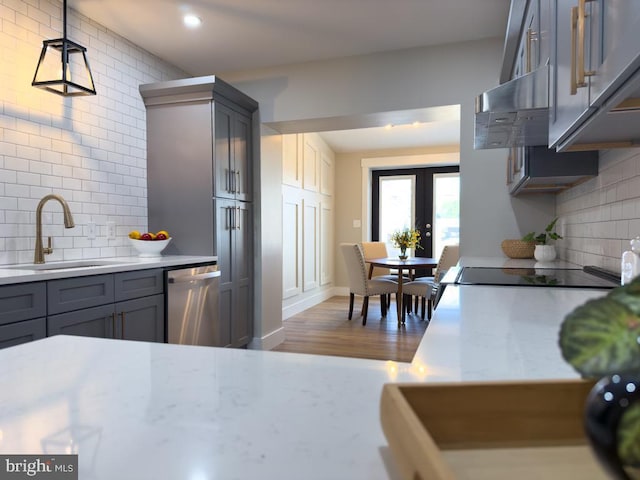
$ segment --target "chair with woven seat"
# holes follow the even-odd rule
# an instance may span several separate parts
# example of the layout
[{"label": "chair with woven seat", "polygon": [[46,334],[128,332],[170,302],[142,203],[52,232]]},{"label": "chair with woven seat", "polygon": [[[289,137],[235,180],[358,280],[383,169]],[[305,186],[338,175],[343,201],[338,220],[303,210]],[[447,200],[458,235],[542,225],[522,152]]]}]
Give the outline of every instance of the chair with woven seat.
[{"label": "chair with woven seat", "polygon": [[448,269],[456,265],[459,259],[459,245],[448,245],[444,247],[435,270],[433,277],[421,277],[403,285],[403,317],[410,308],[412,296],[416,296],[416,303],[415,310],[417,313],[417,304],[419,297],[421,300],[421,318],[425,320],[425,306],[428,308],[427,319],[431,320],[432,311],[435,307],[439,298],[438,293],[441,293],[440,282]]},{"label": "chair with woven seat", "polygon": [[[397,282],[387,279],[368,278],[368,273],[362,249],[359,244],[354,244],[344,243],[339,245],[345,260],[346,268],[349,280],[350,298],[348,319],[351,320],[353,312],[354,299],[356,294],[363,296],[362,316],[363,320],[362,324],[366,325],[368,309],[369,297],[373,295],[381,295],[381,303],[382,315],[386,317],[387,307],[387,295],[393,293],[397,294],[398,286]],[[397,297],[395,301],[400,301]]]}]

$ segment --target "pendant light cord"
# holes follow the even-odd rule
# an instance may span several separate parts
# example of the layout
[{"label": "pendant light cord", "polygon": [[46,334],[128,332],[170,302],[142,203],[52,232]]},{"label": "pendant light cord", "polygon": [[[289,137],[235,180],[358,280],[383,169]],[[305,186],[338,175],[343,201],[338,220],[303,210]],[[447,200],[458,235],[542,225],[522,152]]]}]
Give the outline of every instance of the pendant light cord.
[{"label": "pendant light cord", "polygon": [[63,38],[67,40],[67,0],[63,0]]}]

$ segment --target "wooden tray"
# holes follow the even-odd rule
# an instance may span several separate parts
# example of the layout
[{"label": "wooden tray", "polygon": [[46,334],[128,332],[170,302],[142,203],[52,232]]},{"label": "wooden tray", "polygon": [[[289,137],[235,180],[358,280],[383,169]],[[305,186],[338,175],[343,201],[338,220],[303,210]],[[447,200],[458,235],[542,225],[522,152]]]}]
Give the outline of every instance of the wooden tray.
[{"label": "wooden tray", "polygon": [[386,384],[383,389],[381,403],[381,423],[393,456],[403,478],[414,480],[441,480],[450,479],[501,480],[608,479],[591,451],[583,432],[582,416],[585,400],[594,382],[576,380],[572,381],[454,383],[440,384]]}]

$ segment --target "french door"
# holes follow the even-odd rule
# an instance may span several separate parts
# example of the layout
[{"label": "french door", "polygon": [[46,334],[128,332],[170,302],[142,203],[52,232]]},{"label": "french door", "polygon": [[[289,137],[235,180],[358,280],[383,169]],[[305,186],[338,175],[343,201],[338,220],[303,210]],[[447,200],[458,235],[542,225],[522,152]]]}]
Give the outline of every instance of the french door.
[{"label": "french door", "polygon": [[406,228],[417,228],[420,232],[422,249],[416,248],[411,255],[438,258],[445,244],[459,244],[459,166],[454,166],[442,167],[416,168],[385,170],[373,170],[372,175],[372,202],[371,237],[372,241],[384,241],[387,245],[388,254],[395,257],[400,251],[391,244],[390,237],[394,231]]}]

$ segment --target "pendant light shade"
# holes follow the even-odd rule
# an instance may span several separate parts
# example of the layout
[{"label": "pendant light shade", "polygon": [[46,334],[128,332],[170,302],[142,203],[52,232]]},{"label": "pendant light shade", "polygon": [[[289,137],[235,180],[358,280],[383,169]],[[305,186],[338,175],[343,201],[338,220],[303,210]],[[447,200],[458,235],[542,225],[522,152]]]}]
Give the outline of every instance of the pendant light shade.
[{"label": "pendant light shade", "polygon": [[32,86],[44,89],[62,96],[79,96],[96,94],[93,78],[86,55],[86,48],[72,41],[67,38],[67,1],[63,0],[63,38],[43,41],[43,46],[33,79]]}]

